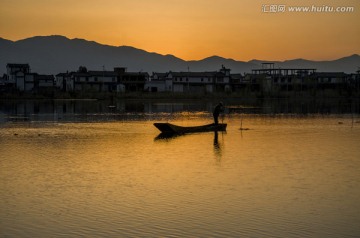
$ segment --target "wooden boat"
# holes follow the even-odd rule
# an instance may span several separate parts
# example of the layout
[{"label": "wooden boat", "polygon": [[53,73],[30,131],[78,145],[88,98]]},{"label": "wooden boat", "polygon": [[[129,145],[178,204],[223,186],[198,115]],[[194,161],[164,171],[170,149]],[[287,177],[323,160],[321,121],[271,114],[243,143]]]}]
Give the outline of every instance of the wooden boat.
[{"label": "wooden boat", "polygon": [[183,134],[188,133],[204,132],[215,131],[226,131],[226,128],[227,124],[220,124],[214,125],[216,124],[211,124],[199,126],[186,127],[174,125],[175,124],[165,123],[154,123],[154,126],[160,130],[163,133]]}]

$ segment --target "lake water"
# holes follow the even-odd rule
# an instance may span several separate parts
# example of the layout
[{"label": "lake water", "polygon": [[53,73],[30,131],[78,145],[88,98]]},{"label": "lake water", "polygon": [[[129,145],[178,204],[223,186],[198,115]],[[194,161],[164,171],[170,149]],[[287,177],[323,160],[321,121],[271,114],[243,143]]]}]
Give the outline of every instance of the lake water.
[{"label": "lake water", "polygon": [[1,104],[0,129],[0,237],[360,237],[360,114],[356,105],[347,106],[344,113],[338,112],[343,107],[336,107],[336,113],[323,113],[308,111],[308,106],[285,107],[286,111],[233,102],[222,120],[228,124],[227,133],[199,133],[167,138],[158,137],[159,131],[153,126],[153,122],[169,122],[181,125],[199,125],[211,122],[212,102],[169,102],[120,103],[113,105],[90,101],[84,102],[11,102]]}]

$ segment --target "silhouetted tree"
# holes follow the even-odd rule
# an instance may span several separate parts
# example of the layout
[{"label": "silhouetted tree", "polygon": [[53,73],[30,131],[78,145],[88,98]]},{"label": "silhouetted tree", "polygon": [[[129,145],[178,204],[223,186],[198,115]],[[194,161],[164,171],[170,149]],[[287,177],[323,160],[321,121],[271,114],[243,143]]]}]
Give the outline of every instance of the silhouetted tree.
[{"label": "silhouetted tree", "polygon": [[87,68],[84,66],[80,66],[78,72],[81,73],[87,73]]}]

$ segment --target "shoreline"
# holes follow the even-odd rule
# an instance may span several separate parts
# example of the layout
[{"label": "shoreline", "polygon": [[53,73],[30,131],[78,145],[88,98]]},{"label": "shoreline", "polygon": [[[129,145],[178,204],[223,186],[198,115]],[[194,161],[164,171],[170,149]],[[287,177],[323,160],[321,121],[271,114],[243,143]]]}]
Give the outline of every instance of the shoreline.
[{"label": "shoreline", "polygon": [[144,99],[167,100],[189,100],[204,99],[208,100],[231,99],[240,99],[271,100],[276,99],[299,100],[314,100],[343,99],[347,100],[360,99],[360,93],[352,94],[353,95],[344,94],[332,91],[323,91],[321,92],[311,93],[307,92],[299,93],[292,92],[275,94],[269,94],[265,95],[257,92],[251,93],[231,92],[233,93],[177,93],[159,92],[155,93],[147,92],[121,93],[70,93],[56,92],[45,94],[21,93],[5,93],[0,96],[0,100],[107,100],[130,99],[137,99],[139,100]]}]

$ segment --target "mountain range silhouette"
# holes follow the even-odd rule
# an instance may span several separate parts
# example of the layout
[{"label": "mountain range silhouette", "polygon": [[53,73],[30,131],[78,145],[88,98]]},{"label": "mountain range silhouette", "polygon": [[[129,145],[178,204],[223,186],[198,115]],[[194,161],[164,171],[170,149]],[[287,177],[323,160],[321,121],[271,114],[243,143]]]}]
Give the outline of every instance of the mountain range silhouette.
[{"label": "mountain range silhouette", "polygon": [[[31,71],[46,74],[55,74],[68,71],[75,71],[81,66],[85,66],[89,69],[96,70],[111,70],[115,67],[125,67],[132,72],[150,72],[187,71],[216,71],[223,65],[231,69],[231,73],[251,73],[252,69],[260,68],[262,62],[271,62],[264,60],[252,60],[247,62],[228,59],[218,56],[213,56],[199,60],[186,61],[172,55],[162,55],[157,53],[149,52],[129,46],[112,46],[82,39],[70,39],[66,37],[57,35],[51,36],[38,36],[16,41],[12,41],[0,38],[0,74],[6,73],[6,63],[27,63],[31,66]],[[355,73],[360,68],[360,56],[356,54],[331,61],[314,61],[302,59],[297,59],[282,61],[270,61],[275,63],[275,67],[286,68],[314,68],[318,71],[327,72],[338,72]]]}]

